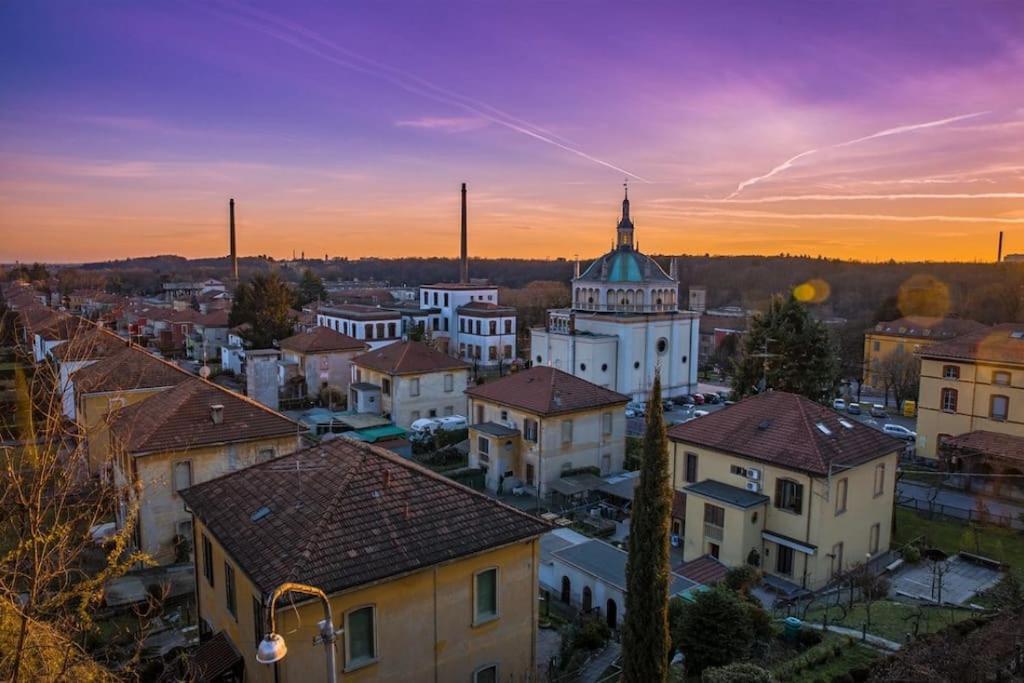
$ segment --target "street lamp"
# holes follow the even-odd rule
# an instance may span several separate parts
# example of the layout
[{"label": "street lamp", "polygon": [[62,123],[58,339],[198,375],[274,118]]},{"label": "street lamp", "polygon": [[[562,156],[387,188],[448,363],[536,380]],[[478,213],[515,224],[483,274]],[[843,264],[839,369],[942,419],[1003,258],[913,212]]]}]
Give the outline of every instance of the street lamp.
[{"label": "street lamp", "polygon": [[335,652],[334,645],[338,631],[334,631],[332,609],[327,595],[319,588],[297,583],[286,582],[277,587],[270,597],[269,612],[269,629],[257,649],[256,660],[262,664],[273,664],[283,659],[287,653],[287,647],[284,638],[275,632],[276,603],[280,597],[289,592],[301,593],[319,598],[324,608],[324,619],[318,623],[320,635],[314,640],[314,644],[324,643],[328,683],[336,683]]}]

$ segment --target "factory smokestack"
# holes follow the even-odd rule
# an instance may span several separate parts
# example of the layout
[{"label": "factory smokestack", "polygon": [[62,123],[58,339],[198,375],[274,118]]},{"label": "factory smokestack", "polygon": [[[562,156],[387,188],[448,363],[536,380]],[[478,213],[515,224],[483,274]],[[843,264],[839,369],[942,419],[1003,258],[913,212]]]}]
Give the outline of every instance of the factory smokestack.
[{"label": "factory smokestack", "polygon": [[231,275],[236,285],[238,281],[238,267],[236,243],[235,214],[235,201],[232,197],[229,202],[230,232],[230,248],[231,270]]},{"label": "factory smokestack", "polygon": [[469,284],[468,252],[467,241],[467,192],[466,183],[462,183],[461,188],[461,247],[460,270],[460,282],[464,284]]},{"label": "factory smokestack", "polygon": [[1004,234],[1002,230],[999,233],[998,247],[997,254],[997,263],[1002,263],[1003,244],[1003,240]]}]

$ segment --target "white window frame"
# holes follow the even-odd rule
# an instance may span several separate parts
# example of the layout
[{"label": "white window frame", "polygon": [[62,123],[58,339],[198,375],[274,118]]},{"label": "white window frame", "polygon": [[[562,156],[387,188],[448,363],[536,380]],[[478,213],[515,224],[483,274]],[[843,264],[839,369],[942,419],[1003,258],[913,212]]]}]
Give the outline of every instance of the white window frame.
[{"label": "white window frame", "polygon": [[873,497],[876,498],[884,494],[885,489],[886,467],[885,463],[879,463],[874,470],[874,492]]},{"label": "white window frame", "polygon": [[418,397],[420,394],[420,382],[419,378],[412,378],[408,381],[410,382],[409,395],[413,397]]},{"label": "white window frame", "polygon": [[[472,598],[473,619],[472,624],[475,627],[500,619],[501,613],[500,580],[500,569],[497,565],[480,569],[473,574]],[[477,602],[478,596],[478,581],[480,576],[493,571],[494,577],[495,610],[494,614],[481,617],[478,611],[478,606]]]},{"label": "white window frame", "polygon": [[[181,460],[177,460],[172,463],[172,478],[171,482],[174,495],[179,495],[179,492],[194,485],[194,471],[193,464],[191,459],[185,459]],[[182,487],[178,487],[177,477],[178,465],[187,465],[189,474],[189,482],[187,486]]]},{"label": "white window frame", "polygon": [[[356,606],[346,611],[343,616],[344,638],[344,672],[354,671],[377,663],[380,659],[379,648],[377,609],[375,603],[368,603]],[[350,614],[370,607],[372,616],[373,657],[356,661],[352,661],[350,638],[351,630],[349,624]]]},{"label": "white window frame", "polygon": [[444,376],[444,392],[452,392],[454,389],[454,375],[451,373],[446,373]]},{"label": "white window frame", "polygon": [[613,418],[612,413],[606,412],[602,414],[602,434],[606,436],[612,435],[613,431]]},{"label": "white window frame", "polygon": [[495,674],[495,681],[500,681],[500,671],[498,663],[490,663],[483,665],[474,670],[472,680],[473,683],[479,683],[479,675],[484,672],[493,669]]},{"label": "white window frame", "polygon": [[571,445],[573,442],[573,420],[569,419],[565,419],[561,421],[561,444],[566,445]]}]

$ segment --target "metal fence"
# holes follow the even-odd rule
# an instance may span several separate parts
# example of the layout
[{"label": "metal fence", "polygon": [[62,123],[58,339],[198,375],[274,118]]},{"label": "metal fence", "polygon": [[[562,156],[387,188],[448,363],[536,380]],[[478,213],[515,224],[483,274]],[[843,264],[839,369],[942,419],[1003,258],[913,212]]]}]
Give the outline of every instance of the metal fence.
[{"label": "metal fence", "polygon": [[914,510],[931,518],[947,519],[952,521],[969,522],[999,526],[1019,530],[1024,530],[1024,521],[1017,515],[1012,515],[993,513],[986,507],[965,508],[931,501],[922,500],[912,497],[905,496],[897,498],[896,504],[901,507]]}]

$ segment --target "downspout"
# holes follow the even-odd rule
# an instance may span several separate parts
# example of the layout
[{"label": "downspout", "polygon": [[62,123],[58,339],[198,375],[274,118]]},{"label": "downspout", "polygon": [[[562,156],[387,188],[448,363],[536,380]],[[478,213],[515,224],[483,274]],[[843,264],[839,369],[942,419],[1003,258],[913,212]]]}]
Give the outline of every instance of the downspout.
[{"label": "downspout", "polygon": [[439,670],[438,669],[438,639],[437,598],[437,573],[438,569],[436,564],[433,571],[433,620],[434,636],[433,640],[434,664],[434,682],[438,683]]},{"label": "downspout", "polygon": [[[813,479],[809,474],[808,476],[807,517],[805,542],[811,546],[811,508],[813,497]],[[808,567],[810,555],[805,555],[804,570],[802,580],[802,587],[806,589],[807,583]]]}]

